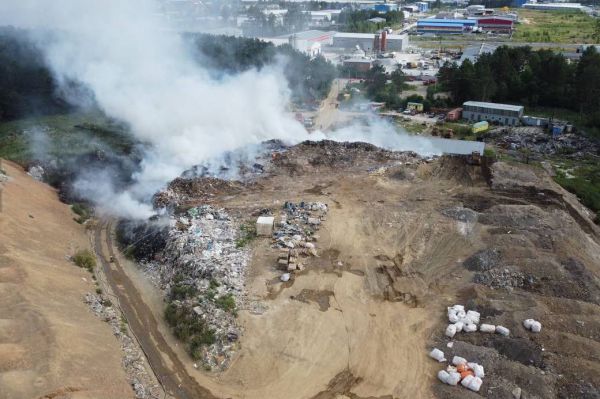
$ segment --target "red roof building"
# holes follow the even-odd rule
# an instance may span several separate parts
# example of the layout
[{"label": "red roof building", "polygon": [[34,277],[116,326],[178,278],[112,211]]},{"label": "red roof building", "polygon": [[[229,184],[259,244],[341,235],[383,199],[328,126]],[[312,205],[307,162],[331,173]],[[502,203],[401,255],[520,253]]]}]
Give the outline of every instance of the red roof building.
[{"label": "red roof building", "polygon": [[514,26],[514,22],[511,18],[496,17],[492,16],[488,17],[479,18],[476,25],[484,31],[500,32],[504,33],[508,33],[512,32]]}]

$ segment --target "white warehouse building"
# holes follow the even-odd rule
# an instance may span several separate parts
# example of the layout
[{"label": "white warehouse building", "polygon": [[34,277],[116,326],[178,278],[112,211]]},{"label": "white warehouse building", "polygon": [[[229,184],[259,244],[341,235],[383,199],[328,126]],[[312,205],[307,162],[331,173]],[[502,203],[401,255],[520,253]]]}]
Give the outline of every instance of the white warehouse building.
[{"label": "white warehouse building", "polygon": [[502,125],[519,125],[522,117],[523,117],[524,107],[515,105],[503,104],[486,102],[468,101],[463,104],[462,118],[472,122],[485,121],[498,123]]},{"label": "white warehouse building", "polygon": [[[375,35],[374,33],[353,33],[337,32],[333,37],[333,47],[345,49],[354,49],[357,45],[366,52],[369,52],[373,50]],[[397,35],[391,34],[386,36],[386,51],[404,51],[408,46],[409,40],[407,34]]]}]

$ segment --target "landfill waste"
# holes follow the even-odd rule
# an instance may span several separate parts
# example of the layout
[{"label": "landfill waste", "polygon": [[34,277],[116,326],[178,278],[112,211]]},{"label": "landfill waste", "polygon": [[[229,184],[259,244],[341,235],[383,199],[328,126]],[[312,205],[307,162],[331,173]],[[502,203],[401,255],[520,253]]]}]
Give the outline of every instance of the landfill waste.
[{"label": "landfill waste", "polygon": [[[483,382],[483,378],[485,377],[484,367],[478,363],[472,362],[468,362],[465,358],[458,356],[454,356],[452,360],[452,365],[448,365],[446,369],[438,372],[437,376],[440,381],[451,386],[457,386],[459,382],[463,386],[468,389],[475,392],[479,391]],[[438,360],[439,354],[435,351],[439,351],[443,358],[443,353],[436,348],[429,354],[433,359]]]},{"label": "landfill waste", "polygon": [[173,305],[188,312],[193,312],[193,317],[198,318],[214,333],[215,340],[213,344],[203,346],[200,359],[205,367],[213,369],[226,369],[237,347],[236,342],[242,332],[236,320],[236,310],[244,306],[244,287],[245,275],[250,258],[249,250],[235,244],[240,234],[240,224],[233,220],[224,209],[202,205],[188,209],[186,213],[169,217],[169,229],[165,247],[161,253],[152,260],[144,264],[146,271],[154,282],[169,295],[173,288],[184,287],[191,292],[189,296],[172,301]]},{"label": "landfill waste", "polygon": [[28,169],[27,174],[37,181],[43,181],[44,179],[45,171],[43,167],[39,165],[36,165],[32,166]]},{"label": "landfill waste", "polygon": [[130,384],[135,393],[135,399],[148,399],[159,398],[163,397],[161,388],[154,381],[146,368],[143,354],[133,339],[128,335],[126,327],[121,320],[117,311],[112,305],[108,305],[105,299],[102,295],[98,295],[91,293],[86,293],[84,299],[85,302],[97,317],[105,321],[111,326],[113,333],[119,340],[123,354],[122,361],[123,366]]},{"label": "landfill waste", "polygon": [[478,329],[482,332],[489,333],[493,333],[496,331],[496,327],[495,325],[485,324],[481,324],[480,328]]},{"label": "landfill waste", "polygon": [[471,310],[465,311],[464,305],[458,305],[458,304],[447,308],[448,319],[450,323],[445,330],[445,335],[450,338],[454,338],[455,334],[462,331],[467,332],[472,332],[477,331],[477,325],[480,321],[480,315],[478,312]]},{"label": "landfill waste", "polygon": [[540,322],[533,319],[527,319],[523,321],[523,324],[526,329],[532,331],[530,332],[539,333],[541,330],[542,326]]},{"label": "landfill waste", "polygon": [[597,144],[592,140],[581,134],[567,133],[554,137],[546,133],[541,128],[529,127],[519,127],[507,128],[505,127],[492,130],[481,137],[486,142],[493,142],[498,146],[517,153],[520,149],[525,148],[529,150],[533,159],[543,156],[558,154],[567,157],[576,159],[589,154],[597,154],[599,148]]},{"label": "landfill waste", "polygon": [[302,260],[307,257],[318,257],[316,241],[320,237],[316,234],[319,229],[322,221],[325,221],[328,210],[327,204],[316,202],[302,202],[297,203],[285,202],[275,230],[273,233],[273,248],[279,249],[280,253],[278,259],[278,267],[289,273],[304,270],[305,266]]}]

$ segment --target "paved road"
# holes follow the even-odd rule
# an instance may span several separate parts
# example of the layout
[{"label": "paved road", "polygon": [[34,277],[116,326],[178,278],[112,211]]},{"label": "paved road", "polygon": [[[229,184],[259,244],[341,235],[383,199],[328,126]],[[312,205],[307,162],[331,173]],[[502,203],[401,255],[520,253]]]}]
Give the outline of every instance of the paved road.
[{"label": "paved road", "polygon": [[476,45],[485,43],[485,44],[501,46],[503,45],[516,47],[519,46],[528,46],[534,48],[548,48],[571,49],[574,51],[582,44],[572,43],[533,43],[523,42],[505,41],[483,40],[442,40],[441,42],[438,40],[433,39],[429,40],[415,40],[411,43],[415,45],[424,44],[430,44],[446,46],[450,47],[453,46],[457,47],[460,46]]},{"label": "paved road", "polygon": [[[132,331],[137,338],[153,370],[167,393],[176,399],[215,399],[211,392],[199,385],[187,372],[183,364],[168,344],[158,329],[157,322],[151,310],[143,300],[139,292],[129,277],[124,271],[115,254],[111,236],[111,221],[102,221],[94,231],[94,248],[111,289],[118,298],[120,306]],[[108,249],[107,255],[103,248],[103,237]],[[112,255],[114,262],[108,262]]]}]

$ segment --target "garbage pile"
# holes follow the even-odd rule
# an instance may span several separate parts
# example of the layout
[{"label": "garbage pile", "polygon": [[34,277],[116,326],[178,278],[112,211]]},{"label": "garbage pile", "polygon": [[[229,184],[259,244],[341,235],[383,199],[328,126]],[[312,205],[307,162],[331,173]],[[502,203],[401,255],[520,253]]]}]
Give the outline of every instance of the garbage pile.
[{"label": "garbage pile", "polygon": [[[464,387],[475,392],[479,392],[485,376],[484,367],[478,363],[472,362],[468,362],[467,359],[457,356],[453,356],[452,365],[448,365],[446,369],[438,372],[438,379],[444,383],[453,386],[457,386],[459,382]],[[435,348],[430,352],[429,356],[440,362],[445,362],[444,353],[440,350]]]},{"label": "garbage pile", "polygon": [[128,377],[129,382],[134,390],[136,399],[157,398],[162,397],[161,389],[154,381],[146,369],[144,358],[142,353],[133,339],[128,335],[126,326],[119,316],[117,310],[100,295],[90,293],[86,293],[84,299],[85,303],[89,306],[96,316],[108,323],[111,327],[114,335],[119,339],[123,353],[122,363]]},{"label": "garbage pile", "polygon": [[[236,321],[236,310],[242,306],[243,287],[246,270],[250,257],[249,251],[235,244],[240,232],[240,226],[231,219],[225,210],[206,205],[191,208],[183,215],[171,217],[167,242],[159,261],[150,262],[146,267],[157,276],[161,287],[174,298],[172,304],[200,319],[214,335],[214,343],[202,348],[201,360],[205,367],[223,369],[227,367],[235,349],[235,343],[242,332]],[[173,296],[174,288],[177,296]]]},{"label": "garbage pile", "polygon": [[197,203],[206,203],[211,201],[218,195],[224,193],[235,194],[241,192],[243,185],[241,182],[205,176],[206,177],[197,177],[187,178],[179,177],[170,182],[167,188],[154,195],[153,202],[156,208],[162,208],[172,206],[176,204],[181,205],[192,200]]},{"label": "garbage pile", "polygon": [[[318,256],[316,246],[316,242],[319,237],[316,233],[319,229],[323,221],[325,221],[328,210],[328,205],[320,202],[302,202],[297,203],[285,202],[282,213],[280,214],[278,227],[273,234],[274,239],[273,247],[280,249],[278,261],[278,266],[288,273],[304,270],[303,257]],[[282,275],[282,281],[288,281],[290,276]]]},{"label": "garbage pile", "polygon": [[516,128],[503,128],[495,129],[484,135],[484,142],[493,141],[498,145],[507,149],[516,151],[525,148],[532,152],[532,155],[548,155],[561,154],[570,157],[576,158],[588,154],[597,154],[599,149],[597,144],[583,135],[568,133],[553,137],[539,128],[527,127],[518,127]]},{"label": "garbage pile", "polygon": [[480,332],[489,333],[497,333],[504,336],[508,336],[510,334],[510,330],[504,326],[487,324],[482,324],[478,327],[480,320],[480,313],[472,310],[467,310],[466,313],[463,305],[454,305],[447,308],[448,319],[450,323],[445,330],[445,335],[450,338],[454,337],[456,333],[463,331],[468,333],[475,332],[479,329]]}]

